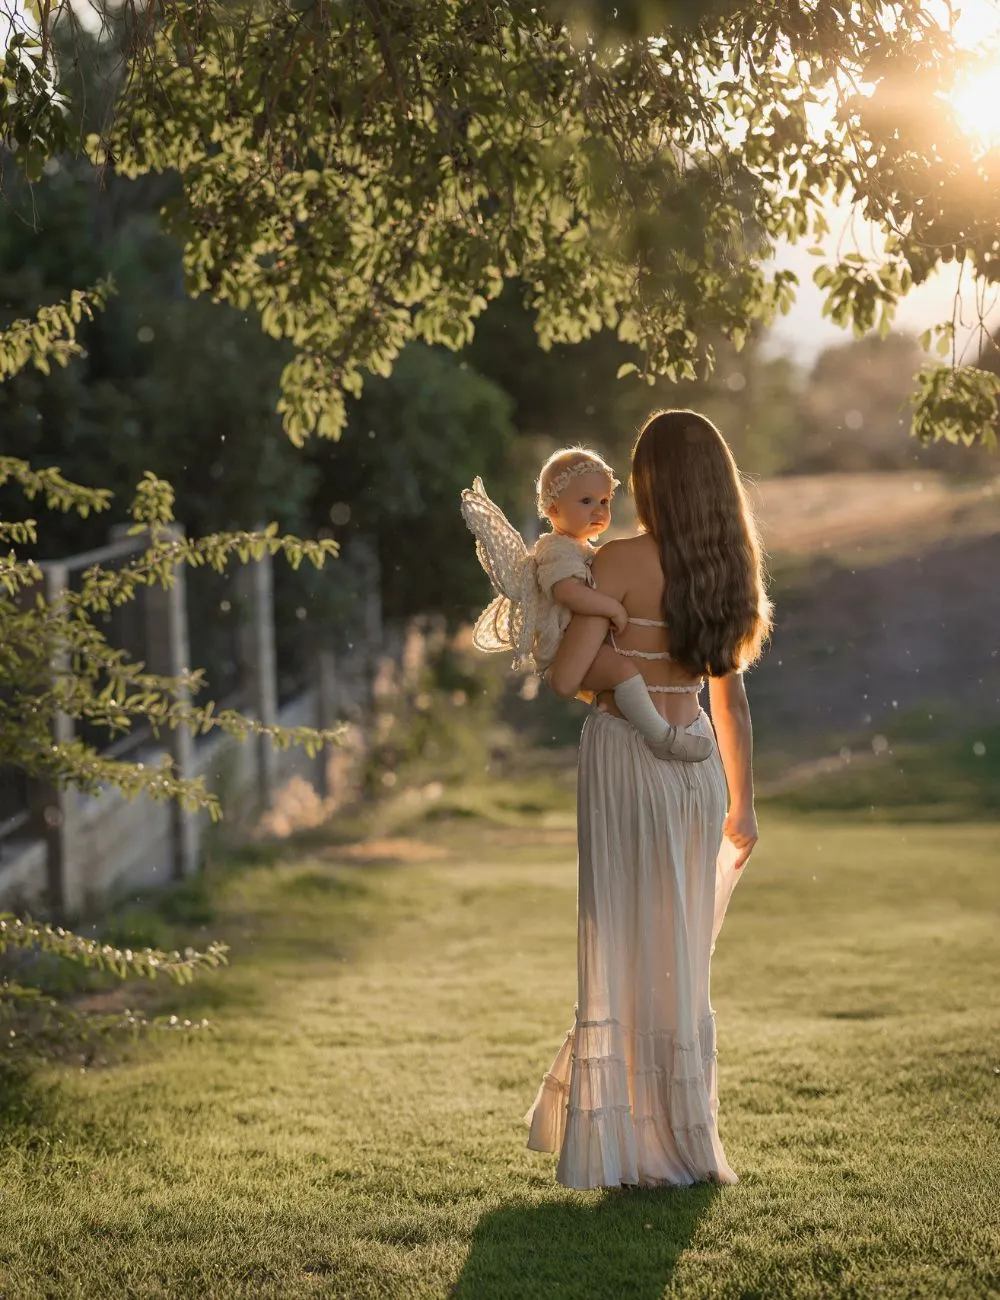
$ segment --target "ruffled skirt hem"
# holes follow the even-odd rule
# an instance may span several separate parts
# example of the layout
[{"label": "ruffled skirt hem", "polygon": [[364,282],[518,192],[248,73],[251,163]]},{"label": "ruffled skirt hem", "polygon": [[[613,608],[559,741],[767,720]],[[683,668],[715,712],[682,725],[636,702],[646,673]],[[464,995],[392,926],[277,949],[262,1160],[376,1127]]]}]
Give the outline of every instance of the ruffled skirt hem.
[{"label": "ruffled skirt hem", "polygon": [[[715,1021],[710,1013],[701,1021],[697,1043],[679,1043],[662,1034],[635,1035],[611,1021],[600,1029],[581,1021],[567,1035],[526,1116],[529,1149],[559,1154],[557,1181],[572,1189],[623,1186],[687,1186],[700,1182],[734,1184],[738,1178],[727,1162],[717,1132]],[[626,1045],[634,1046],[630,1062],[620,1049]],[[603,1042],[592,1043],[596,1031]]]}]

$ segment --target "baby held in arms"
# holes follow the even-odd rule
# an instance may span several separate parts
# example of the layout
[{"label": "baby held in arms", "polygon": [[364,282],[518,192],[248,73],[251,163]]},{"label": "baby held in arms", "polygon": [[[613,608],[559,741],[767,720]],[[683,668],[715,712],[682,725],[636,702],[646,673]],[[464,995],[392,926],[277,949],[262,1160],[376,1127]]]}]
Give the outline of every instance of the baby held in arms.
[{"label": "baby held in arms", "polygon": [[[608,618],[617,632],[623,633],[630,619],[621,601],[595,590],[590,567],[595,553],[592,543],[606,531],[611,521],[611,499],[618,482],[608,464],[596,453],[580,447],[555,452],[542,468],[537,484],[539,514],[551,524],[551,531],[542,535],[530,551],[498,506],[486,494],[481,478],[462,493],[461,510],[476,539],[478,556],[497,594],[475,623],[474,645],[485,652],[513,651],[513,668],[545,673],[552,662],[573,613]],[[644,680],[634,664],[606,644],[601,646],[588,678],[597,692],[612,691],[618,708],[659,758],[696,762],[708,758],[713,748],[711,740],[671,725],[657,711]]]}]

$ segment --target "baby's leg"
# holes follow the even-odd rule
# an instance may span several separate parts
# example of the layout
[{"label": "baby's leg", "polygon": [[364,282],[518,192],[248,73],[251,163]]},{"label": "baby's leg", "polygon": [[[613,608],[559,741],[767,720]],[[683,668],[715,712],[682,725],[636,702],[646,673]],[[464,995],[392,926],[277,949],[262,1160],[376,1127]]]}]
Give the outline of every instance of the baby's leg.
[{"label": "baby's leg", "polygon": [[600,648],[583,681],[583,688],[597,693],[611,690],[633,678],[642,678],[633,661],[615,652],[606,642]]},{"label": "baby's leg", "polygon": [[656,709],[642,676],[630,660],[618,654],[609,645],[602,645],[583,682],[584,689],[596,692],[611,690],[619,710],[644,738],[658,757],[700,762],[710,756],[713,746],[709,738],[692,735],[668,723]]}]

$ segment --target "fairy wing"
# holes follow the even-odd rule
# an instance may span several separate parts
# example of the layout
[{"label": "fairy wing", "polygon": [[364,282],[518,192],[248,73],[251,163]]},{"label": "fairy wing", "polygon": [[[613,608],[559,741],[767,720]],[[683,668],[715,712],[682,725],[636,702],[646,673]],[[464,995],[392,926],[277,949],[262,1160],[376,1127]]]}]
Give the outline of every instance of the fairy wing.
[{"label": "fairy wing", "polygon": [[478,617],[473,630],[473,643],[478,650],[486,652],[495,652],[508,651],[514,648],[514,636],[512,628],[512,602],[508,597],[501,595],[494,598]]},{"label": "fairy wing", "polygon": [[477,555],[497,594],[478,618],[473,631],[473,644],[484,652],[514,651],[514,669],[531,666],[536,585],[531,558],[523,539],[496,504],[487,495],[481,479],[477,477],[472,488],[462,491],[461,506],[463,517],[476,539]]},{"label": "fairy wing", "polygon": [[476,540],[477,555],[496,592],[512,600],[518,599],[524,565],[528,558],[528,551],[523,539],[498,506],[488,497],[481,479],[476,477],[472,489],[464,489],[461,495],[461,510],[466,523]]}]

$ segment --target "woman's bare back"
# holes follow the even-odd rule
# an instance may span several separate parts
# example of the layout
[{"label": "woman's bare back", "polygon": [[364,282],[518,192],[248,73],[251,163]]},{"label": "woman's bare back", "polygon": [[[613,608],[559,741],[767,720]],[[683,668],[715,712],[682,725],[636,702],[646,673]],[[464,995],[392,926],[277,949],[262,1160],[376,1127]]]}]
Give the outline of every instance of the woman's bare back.
[{"label": "woman's bare back", "polygon": [[[593,570],[598,589],[620,599],[631,618],[661,622],[663,618],[664,577],[656,543],[648,534],[642,534],[637,537],[612,541],[601,548],[594,562]],[[636,657],[632,661],[648,684],[654,686],[682,686],[697,680],[670,659],[647,659]],[[630,624],[624,633],[614,635],[618,649],[661,654],[668,648],[664,628]],[[652,697],[657,708],[668,721],[676,725],[688,725],[698,716],[700,706],[696,694],[654,693]],[[609,713],[620,716],[610,692],[600,696],[599,705]]]}]

